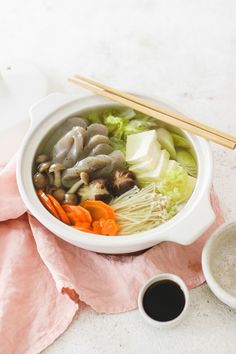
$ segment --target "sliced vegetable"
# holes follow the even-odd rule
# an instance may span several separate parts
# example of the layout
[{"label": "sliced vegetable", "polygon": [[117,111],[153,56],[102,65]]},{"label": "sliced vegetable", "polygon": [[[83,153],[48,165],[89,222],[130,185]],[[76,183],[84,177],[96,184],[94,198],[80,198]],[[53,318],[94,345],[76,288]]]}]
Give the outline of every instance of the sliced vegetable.
[{"label": "sliced vegetable", "polygon": [[39,190],[38,189],[37,194],[40,200],[46,209],[53,215],[58,219],[61,220],[59,215],[52,203],[48,196],[41,190]]},{"label": "sliced vegetable", "polygon": [[125,136],[142,132],[158,127],[158,122],[150,117],[138,112],[136,112],[132,109],[128,108],[120,112],[113,111],[100,113],[98,112],[92,112],[88,117],[91,123],[101,123],[105,124],[109,131],[110,135],[119,139],[123,139]]},{"label": "sliced vegetable", "polygon": [[163,149],[167,150],[169,153],[171,158],[174,159],[176,158],[176,153],[173,138],[171,134],[167,129],[163,128],[159,128],[158,130],[157,128],[157,138]]},{"label": "sliced vegetable", "polygon": [[62,207],[59,203],[52,195],[48,194],[47,195],[48,199],[49,198],[57,212],[62,222],[63,222],[68,225],[71,225],[71,223],[67,215]]},{"label": "sliced vegetable", "polygon": [[177,150],[176,148],[176,159],[180,164],[187,172],[190,175],[194,177],[198,176],[197,175],[197,166],[196,162],[194,158],[190,152],[182,148],[178,148]]},{"label": "sliced vegetable", "polygon": [[124,118],[127,119],[131,119],[135,117],[136,115],[135,111],[133,110],[134,109],[128,108],[124,110],[120,113],[119,112],[119,116]]},{"label": "sliced vegetable", "polygon": [[115,150],[119,150],[122,151],[125,155],[125,141],[121,139],[115,138],[117,137],[111,137],[110,139],[110,143],[113,149]]},{"label": "sliced vegetable", "polygon": [[188,181],[185,189],[185,193],[183,195],[184,201],[187,201],[190,197],[192,194],[196,185],[196,178],[191,176],[188,176]]},{"label": "sliced vegetable", "polygon": [[82,224],[77,224],[73,226],[72,227],[78,230],[85,232],[91,233],[95,233],[93,229],[94,228],[90,228],[92,227],[86,223],[80,223]]},{"label": "sliced vegetable", "polygon": [[168,168],[162,180],[158,184],[158,189],[162,194],[170,197],[173,202],[177,203],[181,203],[185,201],[189,197],[193,191],[193,183],[189,184],[189,177],[186,171],[177,161],[171,160],[169,163]]},{"label": "sliced vegetable", "polygon": [[74,228],[80,231],[88,233],[95,233],[93,230],[93,229],[86,228],[82,226],[81,227],[79,226],[73,226]]},{"label": "sliced vegetable", "polygon": [[119,139],[121,139],[124,133],[125,128],[128,123],[128,120],[122,117],[118,117],[111,114],[104,118],[104,122],[109,132],[110,133],[115,137]]},{"label": "sliced vegetable", "polygon": [[102,228],[102,233],[103,235],[114,236],[118,234],[120,228],[119,227],[119,226],[114,219],[108,219],[107,221],[106,219]]},{"label": "sliced vegetable", "polygon": [[103,123],[103,120],[100,112],[95,110],[91,112],[90,112],[88,116],[88,121],[89,119],[90,123]]},{"label": "sliced vegetable", "polygon": [[145,117],[138,119],[133,119],[125,126],[124,131],[124,135],[127,136],[133,134],[141,133],[146,131],[157,127],[157,124],[153,122],[149,119]]},{"label": "sliced vegetable", "polygon": [[83,202],[80,205],[88,211],[92,217],[93,221],[96,221],[102,219],[114,219],[114,221],[116,217],[114,211],[110,206],[106,204],[101,201],[88,200]]},{"label": "sliced vegetable", "polygon": [[99,219],[101,220],[94,221],[92,225],[93,225],[93,228],[94,232],[100,234],[109,236],[113,236],[118,234],[120,228],[119,227],[119,226],[114,219]]},{"label": "sliced vegetable", "polygon": [[84,208],[81,206],[77,206],[66,204],[62,206],[67,215],[72,225],[81,225],[81,223],[86,223],[91,224],[92,220],[92,218],[88,210]]},{"label": "sliced vegetable", "polygon": [[102,229],[104,225],[105,219],[100,219],[96,221],[93,221],[92,225],[93,229],[94,232],[98,234],[102,234]]},{"label": "sliced vegetable", "polygon": [[182,136],[175,133],[171,133],[174,143],[175,147],[179,147],[188,148],[190,146],[188,140]]}]

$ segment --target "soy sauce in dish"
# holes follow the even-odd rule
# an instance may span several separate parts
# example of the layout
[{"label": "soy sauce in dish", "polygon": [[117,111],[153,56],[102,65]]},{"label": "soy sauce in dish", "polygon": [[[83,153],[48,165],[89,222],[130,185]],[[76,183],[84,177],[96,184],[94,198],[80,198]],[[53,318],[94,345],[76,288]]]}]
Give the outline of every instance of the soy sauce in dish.
[{"label": "soy sauce in dish", "polygon": [[185,304],[185,296],[182,290],[178,284],[173,281],[169,280],[162,280],[152,284],[146,291],[143,298],[143,306],[144,310],[148,316],[157,321],[165,322],[172,320],[176,318],[180,315],[184,308]]}]

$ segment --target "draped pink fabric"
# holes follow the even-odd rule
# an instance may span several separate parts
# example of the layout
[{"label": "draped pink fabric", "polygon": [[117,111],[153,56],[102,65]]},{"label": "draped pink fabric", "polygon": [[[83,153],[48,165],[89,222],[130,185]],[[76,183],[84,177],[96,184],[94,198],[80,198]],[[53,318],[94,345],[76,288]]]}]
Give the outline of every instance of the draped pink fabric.
[{"label": "draped pink fabric", "polygon": [[183,246],[169,242],[162,243],[138,255],[111,256],[98,254],[78,248],[56,237],[27,212],[18,192],[15,175],[15,163],[13,159],[0,173],[0,343],[0,353],[9,354],[31,354],[38,353],[48,346],[61,334],[65,331],[79,307],[80,300],[91,306],[96,312],[114,313],[132,310],[137,307],[137,298],[139,290],[146,280],[156,274],[164,272],[174,273],[182,277],[190,289],[199,285],[204,281],[201,265],[201,252],[207,238],[224,220],[216,197],[212,193],[212,203],[217,216],[216,221],[196,242],[188,246]]}]

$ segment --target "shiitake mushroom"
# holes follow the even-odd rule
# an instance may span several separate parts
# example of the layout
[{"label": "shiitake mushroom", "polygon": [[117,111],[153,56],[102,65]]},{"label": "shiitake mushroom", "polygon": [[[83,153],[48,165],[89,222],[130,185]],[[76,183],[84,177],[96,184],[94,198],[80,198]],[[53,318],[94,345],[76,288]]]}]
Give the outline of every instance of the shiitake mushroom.
[{"label": "shiitake mushroom", "polygon": [[119,196],[123,194],[134,187],[135,185],[135,174],[132,172],[127,170],[125,171],[121,171],[117,170],[112,176],[110,182],[110,187],[111,191],[114,196]]},{"label": "shiitake mushroom", "polygon": [[81,200],[81,201],[90,200],[100,200],[106,203],[108,203],[111,201],[112,197],[111,193],[109,192],[107,184],[107,180],[103,179],[96,179],[92,181],[87,185],[85,185],[79,189],[78,194]]}]

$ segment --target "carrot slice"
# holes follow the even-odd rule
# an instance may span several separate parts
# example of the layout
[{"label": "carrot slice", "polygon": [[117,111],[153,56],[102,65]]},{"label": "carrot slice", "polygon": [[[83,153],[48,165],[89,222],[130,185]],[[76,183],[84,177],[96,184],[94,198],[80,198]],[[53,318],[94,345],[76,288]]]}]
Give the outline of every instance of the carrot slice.
[{"label": "carrot slice", "polygon": [[110,219],[104,220],[106,219],[99,219],[101,220],[94,221],[92,225],[93,227],[94,232],[95,232],[98,234],[104,235],[111,236],[117,235],[119,231],[119,226],[114,219]]},{"label": "carrot slice", "polygon": [[85,222],[80,222],[82,223],[78,223],[72,226],[75,228],[78,228],[83,227],[84,228],[91,229],[91,223]]},{"label": "carrot slice", "polygon": [[52,203],[57,212],[60,217],[61,221],[68,225],[71,225],[71,223],[67,215],[64,210],[60,204],[52,195],[48,194],[47,195],[48,197]]},{"label": "carrot slice", "polygon": [[77,225],[73,226],[72,227],[80,231],[86,232],[89,233],[95,233],[91,227],[82,226],[81,224],[81,226]]},{"label": "carrot slice", "polygon": [[94,232],[96,232],[98,234],[102,234],[102,228],[104,225],[105,219],[99,219],[101,220],[94,221],[92,224],[92,225]]},{"label": "carrot slice", "polygon": [[39,190],[38,189],[37,194],[40,200],[46,209],[53,215],[58,219],[61,220],[59,215],[48,196],[41,190]]},{"label": "carrot slice", "polygon": [[67,215],[72,225],[80,224],[84,222],[91,224],[92,220],[92,218],[88,210],[80,206],[76,206],[67,204],[65,204],[64,203],[63,208]]},{"label": "carrot slice", "polygon": [[108,205],[101,201],[88,200],[86,201],[85,201],[80,204],[81,206],[89,211],[91,215],[93,220],[96,221],[102,219],[114,219],[114,221],[116,217],[113,209]]},{"label": "carrot slice", "polygon": [[103,227],[102,228],[102,234],[105,235],[114,236],[118,234],[119,230],[120,229],[118,224],[117,224],[115,220],[111,219],[107,219],[109,220],[106,220]]}]

